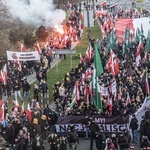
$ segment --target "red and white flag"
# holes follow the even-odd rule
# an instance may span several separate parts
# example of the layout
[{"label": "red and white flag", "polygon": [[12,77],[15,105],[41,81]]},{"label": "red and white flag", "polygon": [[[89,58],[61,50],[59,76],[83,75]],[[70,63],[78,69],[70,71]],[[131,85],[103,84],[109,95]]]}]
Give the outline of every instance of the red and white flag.
[{"label": "red and white flag", "polygon": [[26,48],[22,43],[21,45],[21,52],[23,52],[27,49]]},{"label": "red and white flag", "polygon": [[119,72],[119,64],[118,59],[114,52],[112,51],[114,50],[111,50],[109,59],[107,65],[107,71],[112,73],[113,75],[117,75]]},{"label": "red and white flag", "polygon": [[39,44],[39,43],[36,43],[35,48],[36,52],[37,50],[40,56],[42,52],[40,45]]},{"label": "red and white flag", "polygon": [[150,29],[150,24],[149,26],[150,19],[147,17],[142,17],[140,18],[131,19],[125,18],[118,19],[120,18],[118,18],[115,24],[116,33],[118,38],[118,41],[120,45],[122,44],[124,39],[123,38],[123,34],[124,36],[127,26],[133,34],[133,36],[134,36],[137,30],[137,29],[141,29],[141,23],[143,27],[143,33],[146,38],[148,34],[148,32]]},{"label": "red and white flag", "polygon": [[83,58],[80,52],[80,61],[83,62]]},{"label": "red and white flag", "polygon": [[146,73],[145,85],[146,93],[149,97],[150,93],[149,88],[149,84],[147,75]]},{"label": "red and white flag", "polygon": [[136,55],[136,66],[138,67],[140,63],[141,58],[140,53],[143,46],[143,45],[140,40],[137,50]]},{"label": "red and white flag", "polygon": [[128,104],[132,104],[131,103],[129,92],[127,93],[126,106],[128,106]]},{"label": "red and white flag", "polygon": [[18,69],[20,71],[22,71],[22,68],[21,63],[19,59],[17,59]]},{"label": "red and white flag", "polygon": [[29,121],[32,121],[32,116],[31,111],[30,104],[28,104],[26,112],[27,118],[28,116]]},{"label": "red and white flag", "polygon": [[0,122],[3,122],[5,116],[4,112],[5,114],[4,108],[5,110],[5,105],[1,99],[0,102],[0,107],[1,105],[0,114]]}]

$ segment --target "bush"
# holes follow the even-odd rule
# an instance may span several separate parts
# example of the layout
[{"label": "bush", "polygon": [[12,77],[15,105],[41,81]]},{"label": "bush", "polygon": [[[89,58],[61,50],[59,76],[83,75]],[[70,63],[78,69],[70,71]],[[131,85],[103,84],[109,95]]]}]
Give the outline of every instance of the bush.
[{"label": "bush", "polygon": [[33,47],[34,44],[36,40],[36,37],[32,34],[34,33],[27,33],[24,38],[24,43],[26,46],[27,47]]},{"label": "bush", "polygon": [[48,36],[48,32],[47,32],[45,27],[44,26],[40,26],[37,31],[36,34],[37,38],[39,38],[39,40],[44,40],[45,41]]}]

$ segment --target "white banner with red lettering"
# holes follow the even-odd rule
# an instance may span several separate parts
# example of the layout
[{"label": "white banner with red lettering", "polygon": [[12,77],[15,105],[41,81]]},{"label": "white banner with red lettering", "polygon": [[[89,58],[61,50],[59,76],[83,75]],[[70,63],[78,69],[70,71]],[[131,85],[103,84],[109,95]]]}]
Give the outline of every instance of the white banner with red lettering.
[{"label": "white banner with red lettering", "polygon": [[39,60],[40,60],[40,54],[39,56],[38,51],[28,52],[19,52],[7,51],[7,60],[12,60],[16,61],[14,60],[24,61]]}]

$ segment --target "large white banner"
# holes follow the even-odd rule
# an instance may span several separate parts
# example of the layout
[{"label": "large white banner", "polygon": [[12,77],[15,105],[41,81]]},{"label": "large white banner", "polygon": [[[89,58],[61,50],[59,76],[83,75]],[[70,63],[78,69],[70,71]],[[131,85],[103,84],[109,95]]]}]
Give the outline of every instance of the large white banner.
[{"label": "large white banner", "polygon": [[[146,97],[148,98],[145,98],[144,102],[140,108],[139,108],[135,114],[135,115],[138,120],[138,124],[140,127],[140,124],[142,120],[142,116],[145,116],[145,112],[149,110],[150,110],[150,97]],[[132,115],[130,118],[131,121],[132,117]]]},{"label": "large white banner", "polygon": [[7,51],[7,60],[16,60],[23,61],[36,60],[40,60],[40,54],[39,56],[38,51],[28,52],[19,52]]}]

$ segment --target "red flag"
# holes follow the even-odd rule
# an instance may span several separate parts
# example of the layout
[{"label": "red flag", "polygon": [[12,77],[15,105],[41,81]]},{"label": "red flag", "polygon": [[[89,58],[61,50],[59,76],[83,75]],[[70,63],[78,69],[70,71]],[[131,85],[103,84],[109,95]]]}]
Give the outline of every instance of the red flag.
[{"label": "red flag", "polygon": [[137,50],[136,55],[136,66],[138,67],[141,59],[140,52],[143,46],[143,45],[140,40]]},{"label": "red flag", "polygon": [[21,52],[23,52],[27,49],[26,48],[22,43],[21,45]]},{"label": "red flag", "polygon": [[128,106],[128,104],[132,104],[131,103],[129,92],[127,93],[126,106]]},{"label": "red flag", "polygon": [[32,116],[30,106],[30,104],[28,104],[26,114],[30,122],[31,120],[32,122]]},{"label": "red flag", "polygon": [[147,75],[146,73],[145,85],[146,93],[149,97],[150,93],[149,88],[149,84]]}]

